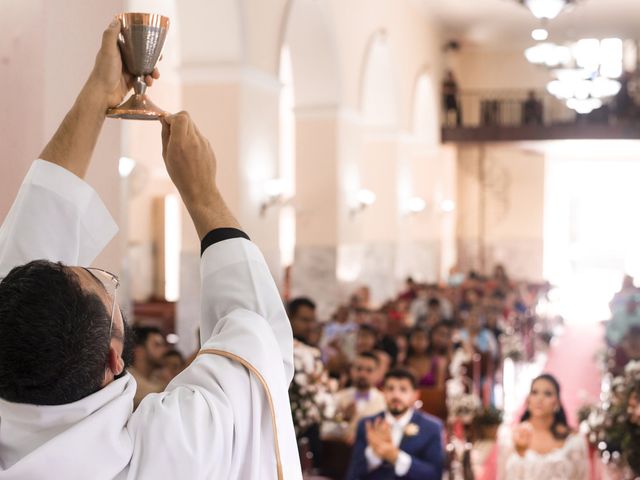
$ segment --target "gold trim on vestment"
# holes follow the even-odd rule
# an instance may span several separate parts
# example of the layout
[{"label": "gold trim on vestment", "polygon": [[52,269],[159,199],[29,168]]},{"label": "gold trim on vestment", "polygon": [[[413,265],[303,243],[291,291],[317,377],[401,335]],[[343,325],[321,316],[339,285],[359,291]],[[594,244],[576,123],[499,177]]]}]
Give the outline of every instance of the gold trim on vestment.
[{"label": "gold trim on vestment", "polygon": [[256,376],[256,377],[262,385],[266,393],[271,413],[271,417],[274,436],[274,441],[277,469],[277,476],[278,480],[284,480],[278,438],[278,434],[276,420],[276,415],[272,395],[265,379],[255,367],[242,357],[225,351],[214,349],[203,349],[197,355],[206,354],[218,355],[236,361]]}]

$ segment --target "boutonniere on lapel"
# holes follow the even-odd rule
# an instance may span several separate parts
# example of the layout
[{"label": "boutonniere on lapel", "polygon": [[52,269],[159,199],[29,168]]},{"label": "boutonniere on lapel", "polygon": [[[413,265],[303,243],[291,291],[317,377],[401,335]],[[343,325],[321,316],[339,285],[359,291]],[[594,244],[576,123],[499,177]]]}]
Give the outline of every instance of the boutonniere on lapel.
[{"label": "boutonniere on lapel", "polygon": [[417,424],[413,423],[409,423],[406,427],[404,431],[405,436],[412,437],[412,436],[416,436],[419,432],[419,427]]}]

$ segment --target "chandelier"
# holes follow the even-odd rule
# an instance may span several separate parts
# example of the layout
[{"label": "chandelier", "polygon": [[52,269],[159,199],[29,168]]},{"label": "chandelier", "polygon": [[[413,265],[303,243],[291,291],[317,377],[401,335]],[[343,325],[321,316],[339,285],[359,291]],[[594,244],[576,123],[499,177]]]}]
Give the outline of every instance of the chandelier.
[{"label": "chandelier", "polygon": [[551,20],[558,16],[569,4],[575,3],[575,0],[517,0],[528,8],[536,18],[541,19]]},{"label": "chandelier", "polygon": [[567,107],[581,114],[585,114],[601,107],[606,99],[617,95],[621,88],[621,84],[617,79],[622,75],[623,65],[623,45],[622,40],[616,38],[602,39],[583,39],[570,45],[558,45],[551,43],[540,43],[526,50],[525,56],[529,62],[548,67],[555,79],[548,83],[547,91],[557,98],[566,102]]}]

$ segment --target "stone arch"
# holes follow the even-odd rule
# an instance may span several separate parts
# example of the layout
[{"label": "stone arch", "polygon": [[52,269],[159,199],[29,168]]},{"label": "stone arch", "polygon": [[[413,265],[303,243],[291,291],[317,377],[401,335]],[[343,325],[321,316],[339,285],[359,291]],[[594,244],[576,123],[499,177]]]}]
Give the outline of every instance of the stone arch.
[{"label": "stone arch", "polygon": [[340,99],[340,75],[338,51],[334,28],[332,24],[327,2],[323,0],[290,0],[286,7],[281,32],[280,50],[277,56],[280,63],[280,53],[283,47],[289,48],[294,83],[295,99],[296,108],[338,106]]}]

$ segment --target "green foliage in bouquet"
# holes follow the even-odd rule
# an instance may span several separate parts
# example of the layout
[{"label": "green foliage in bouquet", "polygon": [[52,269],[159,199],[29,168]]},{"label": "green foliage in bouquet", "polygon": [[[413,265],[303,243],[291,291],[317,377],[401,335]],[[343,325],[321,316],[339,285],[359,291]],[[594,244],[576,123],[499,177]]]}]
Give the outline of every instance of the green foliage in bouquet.
[{"label": "green foliage in bouquet", "polygon": [[299,343],[294,348],[294,360],[295,374],[289,389],[289,395],[294,426],[297,436],[303,435],[310,426],[318,424],[327,419],[332,419],[335,414],[335,407],[332,394],[335,389],[330,380],[320,358],[320,351]]},{"label": "green foliage in bouquet", "polygon": [[636,475],[640,475],[640,381],[638,381],[630,394],[627,406],[627,411],[629,428],[626,434],[622,438],[622,450],[625,454],[629,466]]},{"label": "green foliage in bouquet", "polygon": [[503,411],[493,406],[488,406],[478,410],[474,418],[474,424],[481,426],[491,426],[500,425],[503,420]]},{"label": "green foliage in bouquet", "polygon": [[589,441],[598,448],[603,458],[607,461],[619,459],[632,470],[635,475],[640,475],[640,362],[631,362],[626,366],[624,376],[614,378],[611,384],[611,389],[600,404],[588,407],[583,407],[578,413],[579,419],[587,425]]}]

